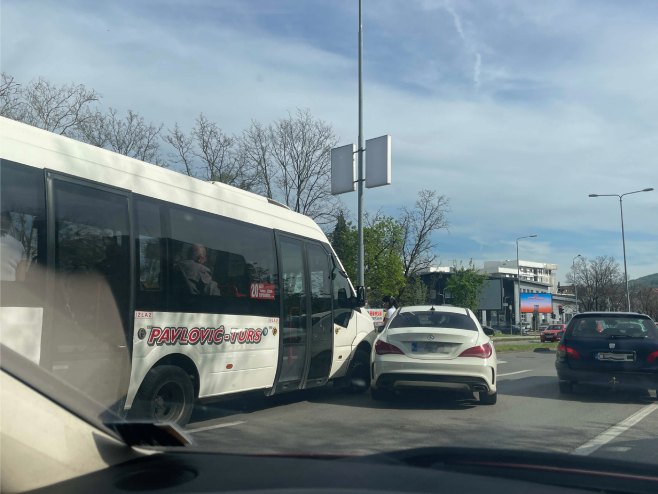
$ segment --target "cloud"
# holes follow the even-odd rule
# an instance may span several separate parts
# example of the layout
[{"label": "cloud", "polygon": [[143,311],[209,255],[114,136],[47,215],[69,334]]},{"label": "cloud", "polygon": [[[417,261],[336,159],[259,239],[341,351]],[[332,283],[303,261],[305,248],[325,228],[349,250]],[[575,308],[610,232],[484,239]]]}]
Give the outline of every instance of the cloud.
[{"label": "cloud", "polygon": [[481,53],[475,49],[474,44],[465,34],[460,16],[456,12],[451,2],[446,0],[444,4],[444,8],[451,15],[455,29],[462,41],[467,52],[474,57],[475,62],[473,68],[473,82],[475,90],[479,90],[480,86],[480,77],[482,61]]},{"label": "cloud", "polygon": [[[366,139],[389,133],[393,138],[393,185],[366,191],[366,209],[392,212],[414,203],[417,190],[430,187],[451,198],[450,231],[437,234],[440,259],[504,259],[515,255],[514,238],[530,232],[541,236],[524,246],[524,252],[541,260],[569,267],[574,255],[612,255],[622,261],[618,202],[587,198],[587,193],[619,193],[658,185],[654,156],[658,156],[658,92],[656,10],[614,4],[567,2],[383,2],[365,12],[364,109]],[[136,3],[124,1],[97,3],[65,1],[3,3],[3,68],[24,82],[40,75],[58,83],[82,82],[102,93],[105,105],[134,109],[155,122],[190,124],[201,110],[228,133],[238,133],[254,119],[267,123],[298,107],[309,108],[314,115],[333,124],[343,144],[357,141],[356,11],[338,2],[335,9],[323,2],[282,2],[264,9],[261,2]],[[636,276],[658,272],[658,191],[628,197],[624,203],[629,272]],[[340,196],[347,206],[355,210],[356,195]]]}]

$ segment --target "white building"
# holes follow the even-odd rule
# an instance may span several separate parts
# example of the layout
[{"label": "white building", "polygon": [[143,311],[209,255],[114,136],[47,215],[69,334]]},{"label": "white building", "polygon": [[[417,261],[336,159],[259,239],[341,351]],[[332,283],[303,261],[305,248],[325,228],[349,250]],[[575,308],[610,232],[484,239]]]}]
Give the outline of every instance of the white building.
[{"label": "white building", "polygon": [[[518,272],[520,275],[522,292],[543,293],[549,293],[556,294],[558,287],[556,273],[558,268],[557,264],[519,260]],[[511,278],[517,279],[517,264],[516,260],[506,260],[504,261],[486,261],[484,264],[483,272],[492,277]]]},{"label": "white building", "polygon": [[[518,311],[519,289],[521,293],[545,293],[558,294],[558,287],[556,273],[558,268],[557,264],[520,260],[517,268],[517,260],[507,260],[503,261],[485,261],[483,271],[487,276],[499,278],[517,280],[517,276],[520,276],[520,283],[516,282],[513,283],[514,293],[513,303],[516,323],[525,322],[529,321],[524,313],[521,317]],[[546,316],[542,315],[541,318],[544,323],[546,320]]]}]

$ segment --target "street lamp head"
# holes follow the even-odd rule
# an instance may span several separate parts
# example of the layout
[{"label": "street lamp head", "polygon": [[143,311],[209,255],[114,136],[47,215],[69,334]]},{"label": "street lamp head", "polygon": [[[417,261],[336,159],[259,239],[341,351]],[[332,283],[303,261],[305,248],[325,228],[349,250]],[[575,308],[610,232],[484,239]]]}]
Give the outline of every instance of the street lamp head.
[{"label": "street lamp head", "polygon": [[596,194],[589,194],[589,197],[597,197],[600,195]]},{"label": "street lamp head", "polygon": [[646,188],[641,191],[643,192],[647,192],[652,191],[655,189],[651,187],[650,188]]},{"label": "street lamp head", "polygon": [[534,238],[538,236],[537,234],[532,234],[534,235],[529,235],[528,238]]}]

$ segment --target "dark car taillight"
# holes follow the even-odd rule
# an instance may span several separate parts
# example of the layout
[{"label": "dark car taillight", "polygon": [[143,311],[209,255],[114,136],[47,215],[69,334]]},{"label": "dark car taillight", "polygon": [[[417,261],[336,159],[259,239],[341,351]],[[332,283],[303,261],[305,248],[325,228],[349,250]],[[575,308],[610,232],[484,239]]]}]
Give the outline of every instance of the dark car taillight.
[{"label": "dark car taillight", "polygon": [[459,357],[467,357],[488,358],[492,356],[493,350],[489,343],[485,343],[485,344],[477,346],[472,347],[467,349],[460,354]]},{"label": "dark car taillight", "polygon": [[561,355],[575,360],[580,359],[580,354],[574,349],[565,345],[566,344],[559,344],[557,350]]},{"label": "dark car taillight", "polygon": [[402,350],[394,345],[385,342],[381,340],[378,340],[375,345],[375,350],[377,355],[394,354],[403,354]]},{"label": "dark car taillight", "polygon": [[650,363],[654,363],[657,359],[658,361],[658,351],[653,351],[655,352],[651,352],[647,357],[647,362]]}]

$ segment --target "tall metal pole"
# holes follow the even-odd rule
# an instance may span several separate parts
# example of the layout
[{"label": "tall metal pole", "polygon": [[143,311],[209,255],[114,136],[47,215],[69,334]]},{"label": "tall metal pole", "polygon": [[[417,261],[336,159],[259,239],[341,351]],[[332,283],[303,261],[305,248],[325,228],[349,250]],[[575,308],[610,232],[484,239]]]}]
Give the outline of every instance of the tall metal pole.
[{"label": "tall metal pole", "polygon": [[517,272],[518,294],[518,301],[517,316],[519,328],[519,334],[522,334],[521,325],[521,288],[519,252],[519,240],[527,238],[533,238],[537,237],[537,233],[532,235],[524,236],[516,238],[516,252]]},{"label": "tall metal pole", "polygon": [[362,0],[359,0],[359,18],[358,41],[358,115],[359,122],[358,141],[358,242],[358,282],[360,286],[365,286],[364,265],[364,253],[363,210],[363,199],[365,175],[363,154],[364,152],[363,129],[363,99],[362,76],[362,50],[363,46],[362,31]]},{"label": "tall metal pole", "polygon": [[577,290],[577,283],[575,265],[575,260],[578,258],[582,258],[582,255],[579,254],[572,259],[572,264],[573,278],[575,295],[576,305],[576,313],[580,312],[579,311],[579,304]]},{"label": "tall metal pole", "polygon": [[628,281],[627,266],[625,244],[625,239],[624,228],[623,213],[622,198],[624,194],[619,196],[620,211],[621,217],[622,244],[623,246],[624,272],[625,280],[625,284],[627,303],[627,311],[631,312],[630,297]]},{"label": "tall metal pole", "polygon": [[655,190],[652,188],[646,188],[644,189],[630,192],[619,195],[620,194],[589,194],[589,197],[618,197],[620,205],[621,225],[624,265],[625,287],[626,291],[627,305],[627,309],[629,313],[631,311],[630,296],[628,281],[627,266],[625,244],[624,224],[623,219],[623,209],[622,200],[623,196],[643,192],[649,192]]},{"label": "tall metal pole", "polygon": [[[518,294],[516,298],[517,303],[516,310],[516,323],[519,328],[519,334],[522,334],[521,327],[521,269],[519,266],[519,240],[517,237],[516,242],[516,282],[518,286],[517,290]],[[510,331],[510,334],[514,334],[514,331]]]}]

